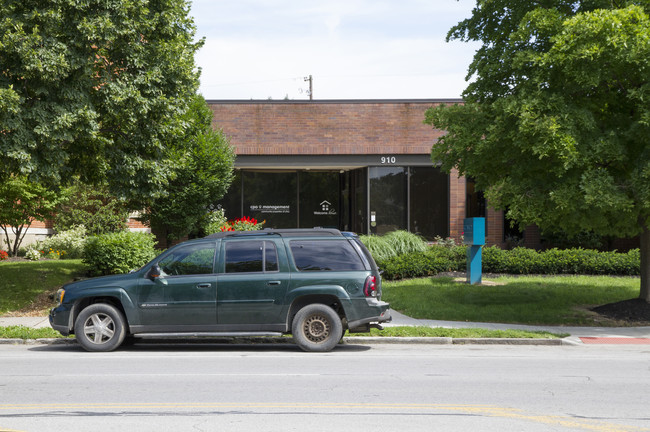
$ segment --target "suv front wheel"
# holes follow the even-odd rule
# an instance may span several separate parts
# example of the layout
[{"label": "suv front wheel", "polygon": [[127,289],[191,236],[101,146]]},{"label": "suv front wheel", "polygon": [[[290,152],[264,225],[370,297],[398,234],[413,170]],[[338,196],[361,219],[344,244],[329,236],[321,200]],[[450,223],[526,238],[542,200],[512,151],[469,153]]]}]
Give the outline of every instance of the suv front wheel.
[{"label": "suv front wheel", "polygon": [[76,339],[81,346],[88,351],[101,351],[103,352],[115,350],[123,341],[125,337],[125,321],[121,312],[116,308],[111,305],[103,303],[97,303],[86,307],[79,314],[75,323],[74,327]]},{"label": "suv front wheel", "polygon": [[341,320],[337,313],[331,308],[322,304],[312,304],[304,307],[298,311],[294,318],[292,325],[292,335],[297,345],[304,351],[319,352],[326,352],[331,350],[335,347],[342,337],[343,333],[343,328]]}]

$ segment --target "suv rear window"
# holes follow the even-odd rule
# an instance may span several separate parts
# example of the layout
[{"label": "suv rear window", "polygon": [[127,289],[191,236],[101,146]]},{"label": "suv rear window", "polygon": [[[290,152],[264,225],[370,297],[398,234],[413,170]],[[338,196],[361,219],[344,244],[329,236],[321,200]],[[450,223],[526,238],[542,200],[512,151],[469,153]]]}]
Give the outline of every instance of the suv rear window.
[{"label": "suv rear window", "polygon": [[290,241],[290,246],[297,269],[301,271],[345,271],[366,270],[362,261],[358,254],[351,245],[347,241],[333,240],[302,240],[298,241]]}]

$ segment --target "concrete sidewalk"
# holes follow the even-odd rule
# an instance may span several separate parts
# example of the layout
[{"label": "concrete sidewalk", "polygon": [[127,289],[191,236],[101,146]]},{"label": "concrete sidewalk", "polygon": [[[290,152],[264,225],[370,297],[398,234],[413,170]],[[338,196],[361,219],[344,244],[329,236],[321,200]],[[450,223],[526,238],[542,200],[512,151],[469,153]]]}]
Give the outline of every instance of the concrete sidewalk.
[{"label": "concrete sidewalk", "polygon": [[403,325],[449,328],[480,328],[494,330],[508,330],[545,331],[558,334],[565,333],[571,334],[565,340],[570,342],[581,343],[580,337],[599,338],[646,338],[650,339],[650,326],[638,327],[581,327],[559,326],[537,326],[510,324],[467,322],[415,319],[402,314],[396,311],[390,310],[394,320],[384,326],[405,326]]},{"label": "concrete sidewalk", "polygon": [[[581,344],[580,337],[597,338],[629,338],[650,339],[650,326],[640,327],[579,327],[557,326],[536,326],[509,324],[464,322],[432,320],[424,320],[412,318],[392,310],[393,321],[383,326],[420,326],[450,328],[479,328],[495,330],[505,330],[509,329],[535,331],[546,331],[554,333],[567,333],[571,335],[563,340],[567,342]],[[16,326],[20,325],[34,328],[49,327],[49,317],[0,317],[0,326]]]}]

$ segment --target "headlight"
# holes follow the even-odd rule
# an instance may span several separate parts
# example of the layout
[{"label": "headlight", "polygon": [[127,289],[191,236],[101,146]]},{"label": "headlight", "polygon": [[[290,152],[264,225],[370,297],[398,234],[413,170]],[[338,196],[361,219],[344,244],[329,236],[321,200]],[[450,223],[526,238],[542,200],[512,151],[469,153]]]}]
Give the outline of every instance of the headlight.
[{"label": "headlight", "polygon": [[63,301],[65,293],[65,292],[66,291],[62,288],[58,290],[56,296],[56,301],[57,299],[59,306]]}]

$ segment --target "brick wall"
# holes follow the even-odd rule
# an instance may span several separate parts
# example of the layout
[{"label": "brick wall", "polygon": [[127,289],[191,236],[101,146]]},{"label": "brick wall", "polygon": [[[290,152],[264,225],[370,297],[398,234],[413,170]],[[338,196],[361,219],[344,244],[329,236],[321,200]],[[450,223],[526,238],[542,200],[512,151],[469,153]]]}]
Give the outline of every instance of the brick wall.
[{"label": "brick wall", "polygon": [[238,155],[318,155],[389,154],[429,154],[432,146],[443,132],[423,123],[425,111],[432,106],[459,101],[446,101],[425,100],[421,101],[258,101],[248,103],[239,101],[208,101],[214,115],[213,126],[222,129],[230,137]]},{"label": "brick wall", "polygon": [[453,169],[449,176],[449,183],[450,187],[449,196],[450,216],[449,221],[450,226],[449,228],[450,236],[458,241],[463,234],[463,222],[466,215],[466,181],[465,177],[459,177],[457,169]]}]

